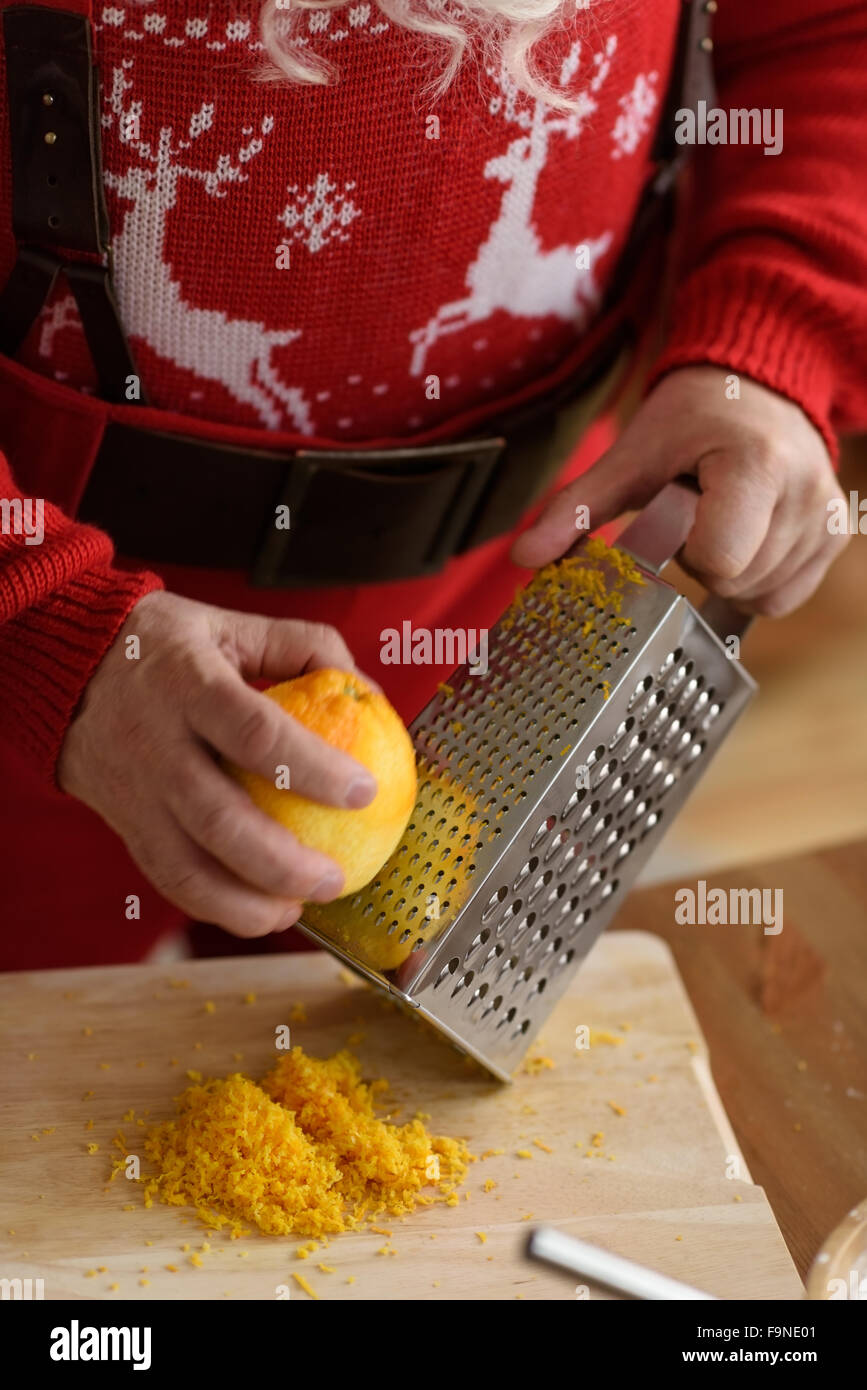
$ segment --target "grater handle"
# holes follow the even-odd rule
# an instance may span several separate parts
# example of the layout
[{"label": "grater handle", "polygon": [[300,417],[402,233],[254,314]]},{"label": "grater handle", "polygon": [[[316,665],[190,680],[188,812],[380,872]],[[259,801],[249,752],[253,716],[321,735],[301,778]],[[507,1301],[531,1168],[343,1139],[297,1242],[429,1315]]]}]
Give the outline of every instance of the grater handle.
[{"label": "grater handle", "polygon": [[[675,556],[685,542],[694,522],[700,489],[693,475],[681,475],[664,487],[617,538],[616,545],[632,554],[642,567],[658,575]],[[709,594],[699,611],[702,619],[719,638],[745,636],[753,620],[753,615],[743,612],[727,599]]]},{"label": "grater handle", "polygon": [[675,556],[685,542],[694,522],[700,490],[695,479],[687,475],[682,475],[663,488],[642,510],[616,540],[617,549],[626,549],[645,568],[658,575]]},{"label": "grater handle", "polygon": [[651,1269],[644,1267],[604,1249],[576,1239],[555,1227],[543,1226],[534,1230],[527,1241],[526,1252],[530,1258],[578,1275],[631,1298],[660,1301],[714,1300],[715,1296],[682,1283]]}]

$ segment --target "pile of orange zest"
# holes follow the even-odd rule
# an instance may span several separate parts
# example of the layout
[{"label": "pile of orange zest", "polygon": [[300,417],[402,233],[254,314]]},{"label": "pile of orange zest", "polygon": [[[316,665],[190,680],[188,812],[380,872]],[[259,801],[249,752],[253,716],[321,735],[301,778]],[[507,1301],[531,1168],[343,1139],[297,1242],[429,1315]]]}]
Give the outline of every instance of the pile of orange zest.
[{"label": "pile of orange zest", "polygon": [[[192,1206],[204,1225],[217,1229],[228,1226],[231,1239],[248,1233],[240,1223],[247,1222],[268,1234],[316,1236],[356,1229],[376,1215],[401,1216],[439,1201],[453,1202],[472,1158],[462,1140],[431,1136],[418,1118],[399,1126],[377,1117],[374,1106],[388,1082],[362,1082],[358,1060],[346,1050],[320,1061],[296,1047],[282,1057],[259,1083],[237,1072],[223,1079],[196,1080],[177,1099],[177,1116],[147,1130],[143,1149],[155,1172],[141,1177],[146,1207],[157,1201],[173,1206]],[[122,1133],[114,1141],[122,1156],[114,1161],[115,1170],[123,1166],[128,1150]]]}]

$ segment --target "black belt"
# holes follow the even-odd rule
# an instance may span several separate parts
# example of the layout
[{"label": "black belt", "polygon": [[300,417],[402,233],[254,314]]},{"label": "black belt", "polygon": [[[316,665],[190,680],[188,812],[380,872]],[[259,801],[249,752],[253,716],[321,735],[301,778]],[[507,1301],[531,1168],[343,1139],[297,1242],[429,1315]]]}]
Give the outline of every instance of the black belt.
[{"label": "black belt", "polygon": [[237,447],[109,423],[78,512],[81,519],[106,528],[122,555],[160,562],[248,570],[253,584],[270,587],[376,582],[436,573],[448,559],[509,530],[550,481],[558,463],[549,448],[562,404],[612,367],[624,344],[624,336],[610,337],[579,377],[542,406],[537,404],[503,422],[503,433],[423,447],[351,451],[299,450],[289,455]]}]

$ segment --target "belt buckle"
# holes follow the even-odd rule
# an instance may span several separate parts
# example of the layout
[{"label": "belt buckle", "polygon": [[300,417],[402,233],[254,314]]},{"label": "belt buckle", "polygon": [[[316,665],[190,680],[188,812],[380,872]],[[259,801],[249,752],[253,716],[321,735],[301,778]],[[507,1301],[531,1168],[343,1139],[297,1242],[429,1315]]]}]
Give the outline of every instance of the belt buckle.
[{"label": "belt buckle", "polygon": [[[283,581],[281,577],[287,552],[291,544],[291,529],[293,518],[297,517],[300,507],[314,475],[319,468],[314,451],[299,451],[286,461],[281,489],[270,511],[262,539],[257,550],[250,572],[252,586],[268,588],[282,587]],[[275,524],[275,514],[280,507],[287,507],[289,515],[289,526],[279,530]]]},{"label": "belt buckle", "polygon": [[[317,472],[365,471],[391,471],[399,475],[403,464],[408,474],[440,461],[445,465],[463,464],[462,477],[431,542],[412,571],[379,575],[383,579],[400,579],[437,572],[460,547],[507,443],[502,437],[447,442],[443,444],[381,450],[298,450],[286,463],[282,487],[273,505],[249,575],[254,587],[282,587],[306,582],[323,583],[321,574],[300,575],[289,572],[294,525],[303,515],[305,497]],[[280,530],[275,524],[275,513],[279,507],[289,508],[289,527]]]}]

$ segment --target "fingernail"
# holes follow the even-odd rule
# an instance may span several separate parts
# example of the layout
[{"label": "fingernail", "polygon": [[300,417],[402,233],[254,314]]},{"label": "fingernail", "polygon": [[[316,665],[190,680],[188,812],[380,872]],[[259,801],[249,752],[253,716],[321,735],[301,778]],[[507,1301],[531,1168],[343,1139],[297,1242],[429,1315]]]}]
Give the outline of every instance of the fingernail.
[{"label": "fingernail", "polygon": [[349,809],[359,809],[369,804],[376,795],[377,787],[375,780],[370,777],[363,776],[355,779],[349,784],[346,792],[344,804]]},{"label": "fingernail", "polygon": [[335,870],[329,872],[318,882],[309,895],[309,900],[323,902],[330,901],[337,897],[343,887],[344,879],[340,872]]}]

